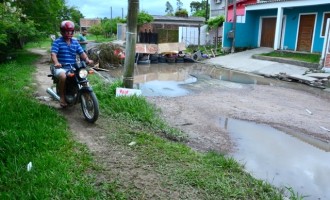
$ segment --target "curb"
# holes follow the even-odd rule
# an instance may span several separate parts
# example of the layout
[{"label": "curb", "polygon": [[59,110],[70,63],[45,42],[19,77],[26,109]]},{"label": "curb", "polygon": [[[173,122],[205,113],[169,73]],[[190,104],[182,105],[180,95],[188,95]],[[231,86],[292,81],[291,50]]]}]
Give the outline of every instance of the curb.
[{"label": "curb", "polygon": [[289,59],[274,57],[258,55],[252,55],[252,58],[262,60],[266,60],[276,62],[288,64],[304,67],[311,69],[317,69],[319,68],[319,64],[306,62],[302,61],[293,60]]}]

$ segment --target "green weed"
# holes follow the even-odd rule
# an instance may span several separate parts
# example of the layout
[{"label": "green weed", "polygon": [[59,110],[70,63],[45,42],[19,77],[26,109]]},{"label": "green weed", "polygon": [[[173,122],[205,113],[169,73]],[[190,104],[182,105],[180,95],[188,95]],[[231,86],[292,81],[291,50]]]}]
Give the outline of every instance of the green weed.
[{"label": "green weed", "polygon": [[280,51],[273,51],[273,52],[262,54],[261,55],[273,57],[277,57],[290,59],[302,61],[313,63],[319,63],[320,59],[320,54],[317,54],[301,53],[286,52]]}]

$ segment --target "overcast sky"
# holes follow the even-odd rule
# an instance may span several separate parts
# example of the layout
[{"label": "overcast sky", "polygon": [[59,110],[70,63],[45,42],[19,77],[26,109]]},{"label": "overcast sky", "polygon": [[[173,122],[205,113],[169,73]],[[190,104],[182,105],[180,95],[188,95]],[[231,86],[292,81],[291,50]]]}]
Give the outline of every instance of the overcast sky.
[{"label": "overcast sky", "polygon": [[[111,9],[113,18],[118,17],[126,17],[128,10],[127,11],[128,0],[66,0],[67,5],[77,7],[83,15],[87,18],[105,18],[103,17],[111,18]],[[174,11],[176,10],[177,6],[177,0],[144,0],[140,0],[140,10],[143,10],[147,12],[151,15],[165,15],[166,2],[169,1],[173,7]],[[180,0],[183,4],[183,8],[187,10],[190,15],[190,3],[193,1],[200,1],[198,0]]]}]

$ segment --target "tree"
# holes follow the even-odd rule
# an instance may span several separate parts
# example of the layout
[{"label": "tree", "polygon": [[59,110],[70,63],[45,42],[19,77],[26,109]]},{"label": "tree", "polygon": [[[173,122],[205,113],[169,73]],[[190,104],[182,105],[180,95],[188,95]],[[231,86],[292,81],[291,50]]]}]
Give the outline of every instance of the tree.
[{"label": "tree", "polygon": [[209,29],[214,29],[222,26],[225,19],[224,20],[224,16],[220,15],[221,16],[218,16],[214,18],[212,18],[207,21],[208,29],[211,30]]},{"label": "tree", "polygon": [[64,7],[63,10],[63,18],[65,19],[69,19],[74,22],[76,26],[75,27],[76,30],[80,30],[80,19],[85,17],[84,16],[76,7]]},{"label": "tree", "polygon": [[73,7],[69,8],[65,5],[65,0],[32,0],[34,1],[26,0],[1,0],[0,3],[0,44],[0,59],[4,57],[5,54],[14,49],[22,48],[26,42],[37,40],[49,35],[58,33],[60,22],[65,19],[73,20],[79,29],[79,21],[83,16],[80,11]]},{"label": "tree", "polygon": [[182,9],[183,3],[182,4],[181,0],[177,0],[177,11],[183,10]]},{"label": "tree", "polygon": [[167,1],[166,4],[166,8],[165,12],[166,12],[168,16],[173,16],[174,9],[173,8],[173,7],[169,1]]},{"label": "tree", "polygon": [[138,26],[141,25],[152,22],[153,21],[153,17],[145,11],[142,10],[142,11],[138,13],[138,23],[137,21]]},{"label": "tree", "polygon": [[192,1],[190,4],[191,13],[194,13],[198,11],[205,10],[205,6],[204,5],[206,4],[201,3],[204,1],[200,2],[196,1]]},{"label": "tree", "polygon": [[188,11],[185,9],[180,9],[182,10],[178,10],[175,12],[175,16],[180,17],[188,17]]},{"label": "tree", "polygon": [[19,8],[21,8],[23,13],[31,20],[35,22],[37,30],[39,31],[39,34],[47,35],[52,34],[58,32],[60,22],[67,17],[67,10],[65,4],[65,0],[35,0],[31,1],[25,0],[18,0],[14,1],[15,5]]},{"label": "tree", "polygon": [[177,8],[175,14],[175,16],[180,17],[188,17],[188,12],[187,10],[182,8],[183,6],[183,2],[182,4],[181,0],[177,0]]},{"label": "tree", "polygon": [[98,40],[98,36],[102,35],[104,34],[104,30],[101,24],[94,24],[96,25],[92,25],[88,30],[91,34],[95,35],[97,38]]},{"label": "tree", "polygon": [[29,37],[36,37],[37,33],[34,22],[28,19],[26,15],[21,11],[23,10],[18,7],[11,1],[7,1],[0,4],[0,28],[1,26],[0,33],[0,61],[3,61],[7,54],[8,54],[15,49],[23,48],[24,44]]},{"label": "tree", "polygon": [[109,34],[117,33],[117,24],[120,23],[125,23],[125,20],[124,20],[119,17],[115,17],[117,18],[110,19],[106,18],[101,21],[102,26],[105,33],[111,33]]},{"label": "tree", "polygon": [[215,51],[217,51],[218,41],[218,28],[222,26],[223,26],[224,20],[225,22],[225,17],[221,15],[222,16],[218,16],[214,18],[212,18],[207,21],[208,29],[208,30],[212,29],[216,29],[216,34],[215,39],[216,37],[215,46]]},{"label": "tree", "polygon": [[192,15],[192,16],[205,17],[207,20],[209,16],[209,15],[207,11],[209,7],[208,2],[207,0],[202,0],[201,2],[193,1],[190,3],[190,7]]}]

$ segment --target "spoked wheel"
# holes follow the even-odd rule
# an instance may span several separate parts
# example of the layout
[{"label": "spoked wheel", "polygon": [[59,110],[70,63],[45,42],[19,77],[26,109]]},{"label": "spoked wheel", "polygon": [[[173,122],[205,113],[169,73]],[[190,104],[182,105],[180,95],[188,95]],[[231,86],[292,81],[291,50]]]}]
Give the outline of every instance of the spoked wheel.
[{"label": "spoked wheel", "polygon": [[98,119],[99,113],[99,108],[98,101],[94,92],[85,92],[81,94],[81,105],[82,111],[86,120],[91,123],[93,123]]}]

